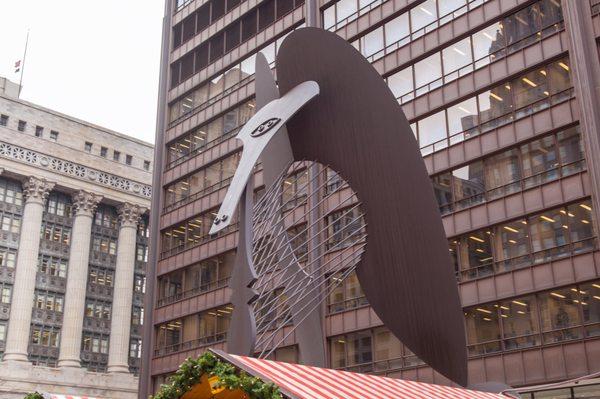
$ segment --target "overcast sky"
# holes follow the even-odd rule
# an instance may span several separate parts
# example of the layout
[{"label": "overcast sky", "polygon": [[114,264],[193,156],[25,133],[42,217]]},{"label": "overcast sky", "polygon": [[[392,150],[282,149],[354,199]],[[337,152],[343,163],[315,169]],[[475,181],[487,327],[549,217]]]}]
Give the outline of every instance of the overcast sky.
[{"label": "overcast sky", "polygon": [[22,59],[27,29],[31,29],[24,73],[21,98],[61,112],[150,142],[154,142],[156,109],[163,10],[164,0],[0,0],[0,75],[18,83],[19,75],[14,73],[14,62]]}]

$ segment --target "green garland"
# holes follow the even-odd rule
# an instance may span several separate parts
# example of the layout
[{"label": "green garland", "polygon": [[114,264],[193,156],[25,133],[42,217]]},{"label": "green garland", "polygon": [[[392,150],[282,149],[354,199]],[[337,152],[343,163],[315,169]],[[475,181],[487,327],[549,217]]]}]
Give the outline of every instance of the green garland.
[{"label": "green garland", "polygon": [[205,374],[219,377],[219,385],[232,390],[239,389],[247,394],[250,399],[282,399],[282,396],[277,386],[272,383],[266,383],[258,378],[250,376],[243,371],[237,373],[235,367],[227,363],[220,361],[213,353],[207,352],[196,359],[189,358],[184,361],[175,375],[171,377],[168,384],[163,384],[157,393],[151,399],[179,399],[195,385],[200,382],[201,377]]},{"label": "green garland", "polygon": [[30,393],[25,396],[24,399],[44,399],[43,395],[37,392],[33,392],[35,393]]}]

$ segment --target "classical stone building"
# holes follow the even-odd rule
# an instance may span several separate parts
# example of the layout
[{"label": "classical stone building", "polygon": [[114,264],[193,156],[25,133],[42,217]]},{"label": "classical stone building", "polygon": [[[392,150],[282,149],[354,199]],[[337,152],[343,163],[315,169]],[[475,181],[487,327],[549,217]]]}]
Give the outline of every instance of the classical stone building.
[{"label": "classical stone building", "polygon": [[[600,2],[593,0],[167,0],[164,24],[162,71],[156,158],[152,262],[157,276],[147,282],[155,287],[145,349],[141,396],[158,388],[185,358],[214,347],[226,350],[230,304],[229,280],[237,241],[236,225],[212,237],[207,231],[227,189],[240,153],[240,144],[233,138],[255,110],[254,60],[259,51],[272,63],[286,34],[304,25],[323,27],[349,41],[382,75],[401,104],[416,137],[435,189],[460,292],[468,345],[470,383],[497,381],[519,387],[558,382],[600,371],[600,254],[597,237],[600,203],[600,117],[598,40],[600,36]],[[449,382],[426,366],[387,330],[370,307],[354,275],[349,276],[321,308],[324,343],[330,367],[440,383]],[[355,204],[335,197],[318,212],[321,219],[341,219],[335,230],[323,232],[323,240],[336,244],[351,218],[340,217]],[[297,188],[292,208],[304,206],[313,193],[302,182],[312,178],[310,167],[287,182]],[[293,333],[273,355],[277,360],[302,361]],[[257,198],[264,190],[260,164],[255,176]],[[571,397],[579,394],[570,387],[547,397]],[[330,245],[323,256],[336,256],[335,245]],[[599,395],[597,386],[586,394]]]},{"label": "classical stone building", "polygon": [[148,231],[147,212],[150,206],[153,148],[150,144],[19,99],[12,83],[2,79],[8,89],[0,91],[0,285],[0,398],[21,398],[24,393],[32,391],[115,398],[136,397],[142,332]]}]

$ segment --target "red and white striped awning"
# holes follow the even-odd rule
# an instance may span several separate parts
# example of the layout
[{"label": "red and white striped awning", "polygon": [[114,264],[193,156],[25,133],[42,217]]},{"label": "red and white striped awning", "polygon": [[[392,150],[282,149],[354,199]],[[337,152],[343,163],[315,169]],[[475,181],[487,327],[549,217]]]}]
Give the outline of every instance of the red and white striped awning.
[{"label": "red and white striped awning", "polygon": [[358,373],[286,363],[227,354],[220,351],[214,351],[220,356],[252,375],[274,383],[280,388],[283,393],[294,399],[507,399],[508,396],[464,389]]}]

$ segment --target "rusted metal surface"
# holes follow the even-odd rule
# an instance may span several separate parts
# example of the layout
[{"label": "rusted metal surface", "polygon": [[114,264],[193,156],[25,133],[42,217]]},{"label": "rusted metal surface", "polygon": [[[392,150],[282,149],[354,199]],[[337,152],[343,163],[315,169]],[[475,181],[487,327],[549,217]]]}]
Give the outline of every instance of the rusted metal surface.
[{"label": "rusted metal surface", "polygon": [[400,106],[379,74],[352,46],[334,34],[313,27],[295,31],[286,38],[276,59],[279,86],[282,97],[301,82],[316,81],[321,93],[288,121],[287,126],[294,159],[316,161],[329,166],[347,181],[360,198],[366,221],[368,238],[365,252],[357,270],[359,280],[372,307],[387,327],[418,356],[443,375],[462,385],[467,383],[466,343],[459,297],[441,219],[429,179],[414,136]]}]

